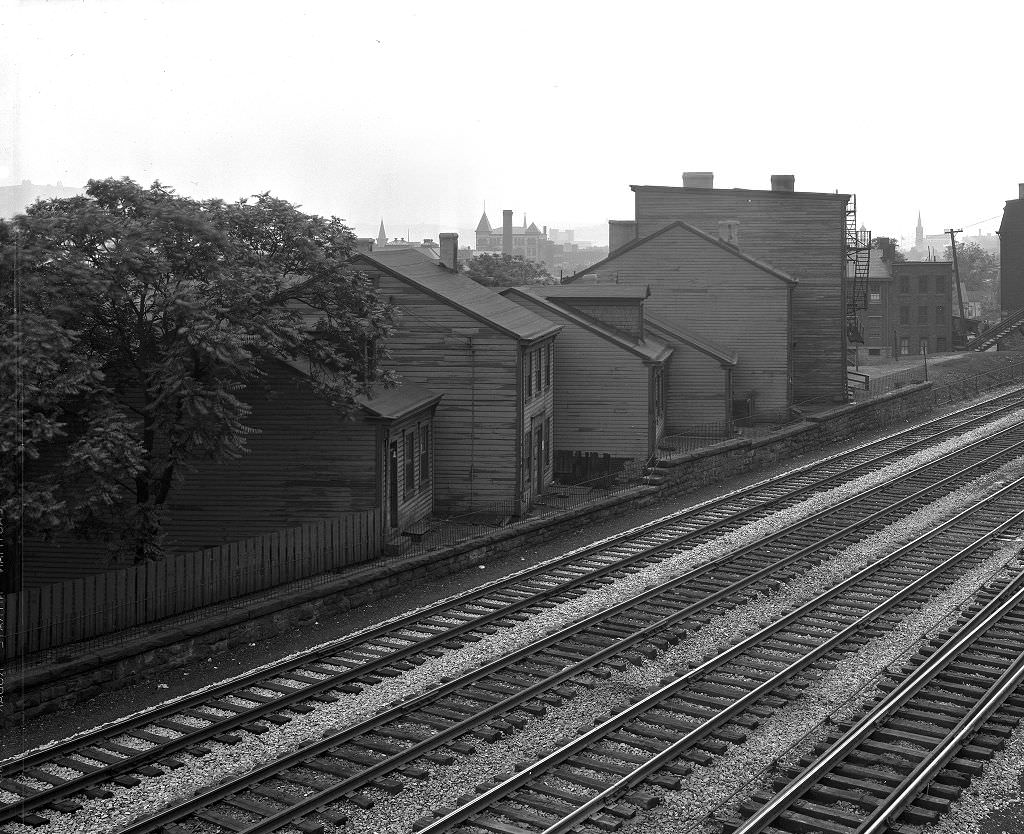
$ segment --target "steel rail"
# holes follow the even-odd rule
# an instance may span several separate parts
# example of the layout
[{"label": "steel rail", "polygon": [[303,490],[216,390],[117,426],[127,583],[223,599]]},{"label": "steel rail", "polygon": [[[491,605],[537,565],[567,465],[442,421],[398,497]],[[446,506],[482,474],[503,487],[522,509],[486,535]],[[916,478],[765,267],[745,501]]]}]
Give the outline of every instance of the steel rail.
[{"label": "steel rail", "polygon": [[[53,759],[139,728],[276,677],[282,677],[329,656],[385,636],[460,605],[467,605],[508,584],[536,578],[652,530],[725,504],[785,480],[790,480],[847,456],[888,443],[901,436],[919,431],[921,427],[914,427],[822,461],[814,462],[646,524],[578,549],[545,564],[484,585],[458,597],[396,619],[375,628],[333,642],[290,661],[248,673],[126,719],[23,756],[9,758],[0,763],[9,776]],[[145,749],[98,774],[86,774],[46,793],[53,799],[63,797],[150,762],[175,754],[218,734],[224,733],[316,696],[452,640],[476,627],[491,623],[620,569],[623,563],[613,563],[468,622],[339,674],[291,693],[191,733],[168,741],[157,748]],[[898,451],[878,455],[827,477],[709,523],[678,538],[657,545],[632,556],[633,562],[678,545],[680,541],[734,523],[737,518],[755,513],[854,474],[940,437],[963,429],[962,423],[902,447]],[[931,421],[936,423],[1012,396],[1005,395]],[[995,414],[1013,410],[1019,402],[999,406]],[[994,419],[992,411],[972,419],[971,423]],[[0,822],[7,818],[0,807]]]},{"label": "steel rail", "polygon": [[[868,712],[819,758],[736,829],[734,834],[752,834],[763,829],[790,807],[840,761],[902,707],[912,700],[933,677],[1009,612],[1024,603],[1024,587],[1019,587],[1008,598],[1005,591],[991,600],[933,654]],[[953,757],[963,741],[991,716],[1024,678],[1024,652],[989,689],[982,706],[963,718],[943,740],[937,749],[896,786],[892,795],[856,829],[856,834],[877,834],[887,822],[911,803],[936,773]],[[1023,572],[1015,579],[1016,584],[1024,576]]]},{"label": "steel rail", "polygon": [[[658,632],[691,618],[700,610],[752,585],[826,545],[862,528],[900,507],[919,500],[941,483],[948,482],[997,457],[1009,453],[1004,449],[908,496],[857,521],[833,532],[711,595],[612,645],[519,693],[433,736],[422,744],[401,753],[331,787],[328,791],[307,800],[315,805],[334,801],[441,746],[521,704],[649,638]],[[414,710],[454,692],[498,670],[512,665],[593,625],[681,586],[725,562],[739,558],[817,520],[834,512],[838,508],[830,507],[767,538],[751,544],[652,589],[488,664],[462,677],[391,709],[225,785],[216,788],[127,830],[124,834],[138,834],[180,820],[194,811],[239,791],[244,786],[269,778]],[[910,543],[907,548],[939,534],[959,519],[959,515]],[[281,812],[281,824],[302,815],[291,807]],[[862,494],[848,499],[841,507],[864,499]],[[880,560],[865,570],[875,571],[885,566]],[[838,591],[834,589],[820,597],[825,600]],[[859,575],[836,587],[842,590]],[[260,826],[252,832],[274,830]],[[910,478],[917,470],[913,470],[903,477]]]},{"label": "steel rail", "polygon": [[[834,587],[712,659],[694,668],[591,730],[467,803],[421,829],[419,834],[439,834],[452,829],[516,790],[526,786],[540,773],[549,771],[635,718],[645,713],[684,688],[693,679],[737,656],[819,606],[823,599],[829,599],[968,517],[977,510],[1024,486],[1023,476],[949,519],[935,530],[922,535],[877,562],[867,566]],[[571,830],[647,779],[666,765],[678,758],[696,743],[737,716],[802,670],[812,665],[864,627],[918,590],[942,572],[1024,520],[1024,510],[1020,510],[972,543],[930,570],[874,610],[862,616],[785,669],[777,673],[737,700],[727,709],[686,733],[666,749],[546,829],[543,834],[559,834]],[[262,834],[274,830],[257,825],[244,830],[244,834]]]},{"label": "steel rail", "polygon": [[[245,725],[297,703],[307,701],[358,678],[430,648],[457,639],[460,634],[515,613],[622,567],[622,563],[613,563],[554,588],[545,589],[535,595],[416,644],[412,644],[340,674],[281,696],[275,700],[169,740],[157,747],[145,749],[108,768],[73,779],[0,810],[0,823],[134,770],[149,762],[158,762],[211,737]],[[258,687],[260,682],[298,670],[321,658],[402,628],[404,624],[438,615],[433,609],[414,613],[373,630],[338,641],[286,663],[245,675],[204,691],[68,741],[4,763],[12,775],[16,768],[22,771],[65,754],[81,751],[92,743],[101,751],[104,741],[174,715],[191,706],[198,706],[224,695],[235,694],[248,687]],[[921,431],[918,426],[824,461],[812,463],[699,505],[575,551],[563,557],[510,578],[493,582],[446,604],[449,609],[479,599],[503,585],[552,570],[640,534],[731,501],[783,480],[788,480],[854,453],[884,444],[909,433]],[[744,514],[753,513],[852,474],[895,455],[891,453],[879,455],[840,472],[831,474],[818,483],[806,485],[747,509]],[[679,538],[691,538],[736,520],[730,516],[712,522]],[[655,552],[678,546],[679,541],[668,541],[636,555],[640,560]],[[904,446],[901,451],[934,441],[937,436],[963,429],[955,427]],[[980,443],[1007,433],[1005,429],[983,439]],[[1000,413],[1016,407],[1013,403],[1000,406]],[[974,420],[994,419],[991,411]],[[975,406],[956,412],[962,414],[981,407]],[[909,474],[924,468],[929,464],[917,467]],[[950,415],[932,422],[948,420]]]}]

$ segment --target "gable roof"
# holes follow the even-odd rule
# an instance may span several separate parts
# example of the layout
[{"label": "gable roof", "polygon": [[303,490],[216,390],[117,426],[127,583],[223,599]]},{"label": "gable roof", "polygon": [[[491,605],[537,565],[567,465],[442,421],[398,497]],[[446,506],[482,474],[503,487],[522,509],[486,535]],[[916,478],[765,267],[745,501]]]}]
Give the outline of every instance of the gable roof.
[{"label": "gable roof", "polygon": [[413,249],[369,253],[361,253],[352,260],[357,263],[362,262],[382,270],[397,279],[415,286],[428,294],[447,303],[484,324],[521,341],[529,342],[559,333],[561,327],[506,298],[488,287],[483,286],[460,274],[454,274],[436,261]]},{"label": "gable roof", "polygon": [[656,362],[663,362],[672,354],[673,348],[658,337],[646,337],[641,341],[635,341],[605,324],[570,307],[563,305],[534,293],[531,289],[517,286],[503,289],[502,294],[518,296],[547,310],[553,315],[560,316],[647,361]]},{"label": "gable roof", "polygon": [[369,396],[361,394],[354,399],[372,417],[389,421],[397,420],[436,404],[443,395],[437,394],[422,386],[406,382],[395,388],[386,389],[375,385]]},{"label": "gable roof", "polygon": [[714,359],[724,366],[735,366],[738,360],[736,352],[720,346],[709,340],[686,333],[670,325],[659,319],[648,316],[646,320],[650,327],[667,337],[685,344]]},{"label": "gable roof", "polygon": [[[623,255],[646,244],[673,229],[678,228],[687,232],[760,269],[775,278],[793,286],[797,285],[798,281],[787,273],[768,263],[744,253],[741,249],[680,220],[670,223],[645,237],[634,240],[616,250],[604,259],[586,268],[587,273],[604,267]],[[579,277],[578,273],[567,280],[571,282]]]}]

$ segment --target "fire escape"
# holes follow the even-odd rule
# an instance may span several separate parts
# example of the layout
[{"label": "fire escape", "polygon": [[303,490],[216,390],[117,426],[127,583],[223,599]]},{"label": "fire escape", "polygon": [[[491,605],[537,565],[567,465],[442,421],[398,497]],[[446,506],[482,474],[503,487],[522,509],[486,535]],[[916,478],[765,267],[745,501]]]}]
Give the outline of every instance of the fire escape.
[{"label": "fire escape", "polygon": [[864,325],[861,314],[867,309],[869,266],[869,255],[871,247],[871,236],[868,230],[859,231],[857,227],[856,208],[856,195],[851,195],[846,211],[845,244],[845,273],[846,277],[845,306],[847,339],[851,342],[864,343]]}]

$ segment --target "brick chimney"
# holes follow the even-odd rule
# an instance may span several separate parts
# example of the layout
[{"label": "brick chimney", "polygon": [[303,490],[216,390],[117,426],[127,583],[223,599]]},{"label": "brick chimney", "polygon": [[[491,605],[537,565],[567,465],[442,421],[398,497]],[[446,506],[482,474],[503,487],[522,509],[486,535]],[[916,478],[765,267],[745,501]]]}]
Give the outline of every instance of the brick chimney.
[{"label": "brick chimney", "polygon": [[787,174],[776,174],[771,176],[771,190],[782,192],[795,192],[795,175]]},{"label": "brick chimney", "polygon": [[623,221],[609,220],[609,255],[636,239],[637,225],[635,221]]},{"label": "brick chimney", "polygon": [[713,172],[684,172],[682,176],[684,188],[698,188],[713,189],[713,183],[714,177]]},{"label": "brick chimney", "polygon": [[511,255],[513,251],[512,210],[503,210],[502,243],[502,254],[506,254]]},{"label": "brick chimney", "polygon": [[440,243],[440,262],[443,267],[455,273],[459,273],[458,250],[458,233],[440,233],[439,237]]}]

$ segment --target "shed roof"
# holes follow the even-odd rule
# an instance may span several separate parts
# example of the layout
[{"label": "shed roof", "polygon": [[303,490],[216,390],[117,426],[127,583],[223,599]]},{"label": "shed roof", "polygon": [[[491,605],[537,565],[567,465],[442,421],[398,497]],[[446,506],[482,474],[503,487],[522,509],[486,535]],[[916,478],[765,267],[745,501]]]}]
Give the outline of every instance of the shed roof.
[{"label": "shed roof", "polygon": [[604,267],[623,255],[646,244],[673,229],[678,228],[690,233],[719,248],[733,256],[747,262],[774,277],[790,285],[796,285],[799,281],[782,270],[764,261],[744,253],[740,248],[683,221],[677,219],[645,237],[634,240],[616,250],[604,259],[588,267],[587,273]]},{"label": "shed roof", "polygon": [[599,321],[570,307],[559,304],[553,300],[534,293],[533,288],[517,287],[510,287],[503,290],[503,294],[520,297],[547,310],[553,315],[562,317],[647,361],[656,362],[663,362],[672,354],[673,348],[658,337],[647,336],[642,340],[634,340]]},{"label": "shed roof", "polygon": [[528,342],[556,334],[562,328],[518,304],[460,274],[453,273],[439,263],[416,250],[407,249],[388,252],[361,253],[354,260],[379,268],[396,278],[418,287],[425,292],[448,303],[481,322],[517,339]]},{"label": "shed roof", "polygon": [[437,403],[443,395],[434,393],[427,388],[413,383],[403,383],[399,387],[389,388],[374,386],[369,396],[360,395],[355,398],[365,411],[374,417],[388,421],[400,419],[413,414]]},{"label": "shed roof", "polygon": [[659,319],[648,316],[646,321],[651,327],[669,338],[681,342],[718,361],[723,365],[734,366],[738,363],[736,352],[720,346],[710,340],[690,334],[670,325]]}]

